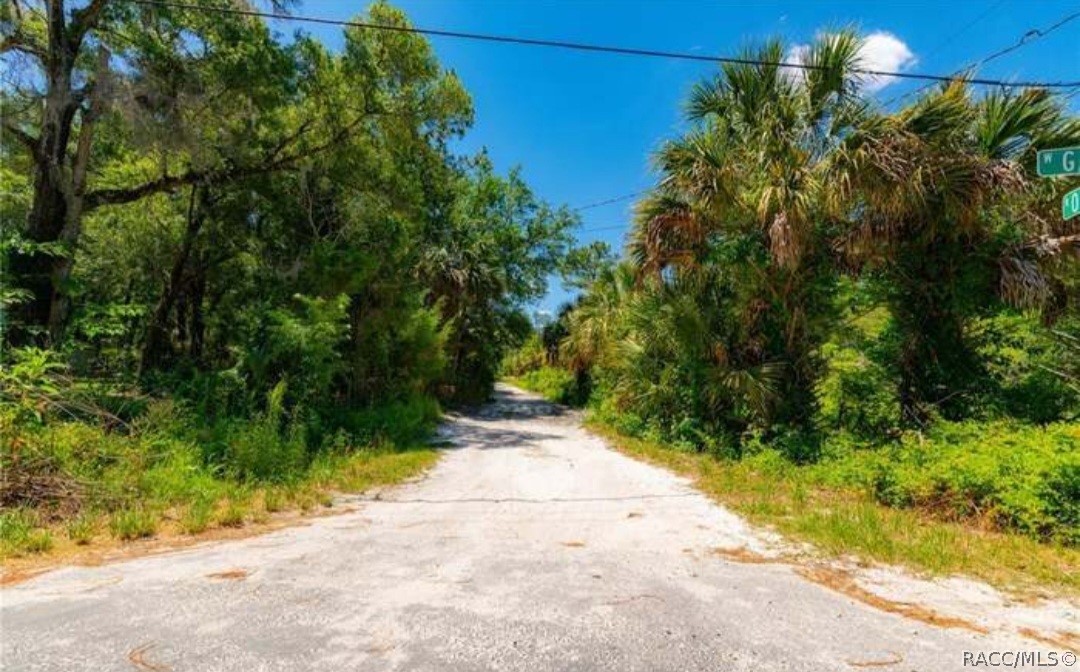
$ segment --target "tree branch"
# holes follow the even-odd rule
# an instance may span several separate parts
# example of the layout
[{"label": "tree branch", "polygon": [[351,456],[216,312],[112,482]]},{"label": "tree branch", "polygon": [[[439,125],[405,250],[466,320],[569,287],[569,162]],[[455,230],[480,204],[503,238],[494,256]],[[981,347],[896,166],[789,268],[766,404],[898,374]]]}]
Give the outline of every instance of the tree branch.
[{"label": "tree branch", "polygon": [[[362,123],[367,119],[367,115],[363,115],[335,132],[326,142],[296,153],[284,156],[279,156],[288,142],[297,140],[303,135],[303,131],[286,137],[286,145],[280,143],[269,151],[261,161],[247,165],[191,170],[176,176],[165,175],[134,187],[96,190],[85,194],[84,211],[88,212],[104,205],[114,205],[130,203],[153,194],[171,191],[181,187],[199,183],[218,184],[286,169],[306,158],[316,155],[340,144]],[[305,123],[300,127],[306,131],[310,124]]]},{"label": "tree branch", "polygon": [[34,42],[27,36],[17,31],[3,39],[0,43],[0,54],[15,51],[27,54],[37,58],[40,62],[44,62],[46,55],[44,47]]},{"label": "tree branch", "polygon": [[86,33],[95,27],[103,10],[110,0],[93,0],[85,7],[73,12],[69,28],[69,43],[73,46],[72,53],[76,53]]},{"label": "tree branch", "polygon": [[7,119],[2,119],[0,123],[2,123],[3,129],[10,133],[17,139],[36,157],[38,152],[39,144],[39,140],[28,133],[20,129]]}]

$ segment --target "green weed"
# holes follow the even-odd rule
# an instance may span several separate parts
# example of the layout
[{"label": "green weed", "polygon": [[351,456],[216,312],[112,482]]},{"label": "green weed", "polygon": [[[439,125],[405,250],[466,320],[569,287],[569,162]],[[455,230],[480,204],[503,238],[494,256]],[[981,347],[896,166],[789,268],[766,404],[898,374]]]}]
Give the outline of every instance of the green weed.
[{"label": "green weed", "polygon": [[69,539],[79,545],[85,545],[91,542],[98,528],[98,520],[96,516],[88,513],[83,513],[68,522],[66,526],[66,532]]},{"label": "green weed", "polygon": [[230,499],[226,503],[218,515],[217,520],[220,526],[238,528],[244,525],[249,509],[247,503],[236,499]]},{"label": "green weed", "polygon": [[189,504],[180,520],[180,526],[182,531],[188,534],[198,534],[208,529],[213,519],[213,505],[211,501],[204,499],[199,499]]},{"label": "green weed", "polygon": [[126,541],[151,537],[156,534],[159,520],[159,516],[156,512],[140,507],[134,507],[121,510],[113,514],[109,524],[110,531],[115,538]]},{"label": "green weed", "polygon": [[42,553],[51,549],[53,545],[53,539],[51,534],[48,530],[39,527],[37,516],[31,511],[23,509],[17,509],[0,513],[0,555],[13,556]]}]

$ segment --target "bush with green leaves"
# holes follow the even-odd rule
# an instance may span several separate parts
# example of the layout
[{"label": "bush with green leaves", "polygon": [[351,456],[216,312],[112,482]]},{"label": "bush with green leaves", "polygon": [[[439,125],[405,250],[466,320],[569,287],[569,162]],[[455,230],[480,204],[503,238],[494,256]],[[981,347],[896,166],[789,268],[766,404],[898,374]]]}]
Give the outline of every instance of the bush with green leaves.
[{"label": "bush with green leaves", "polygon": [[304,425],[297,416],[287,420],[283,402],[287,389],[284,380],[275,386],[268,395],[266,409],[249,421],[233,419],[224,420],[219,440],[223,446],[221,457],[222,467],[242,480],[269,481],[284,481],[295,477],[306,465],[308,457]]},{"label": "bush with green leaves", "polygon": [[521,346],[510,351],[503,359],[500,370],[500,375],[507,377],[519,377],[539,369],[547,364],[547,354],[540,333],[534,332],[525,341]]},{"label": "bush with green leaves", "polygon": [[828,433],[847,432],[865,440],[879,442],[892,436],[904,425],[897,389],[898,383],[896,373],[886,365],[892,349],[890,319],[886,311],[881,307],[870,309],[848,318],[822,347],[823,372],[815,387],[817,402],[817,426],[820,431]]},{"label": "bush with green leaves", "polygon": [[342,348],[348,331],[347,312],[349,301],[345,294],[326,299],[295,294],[289,307],[276,308],[269,311],[264,331],[255,335],[252,346],[248,349],[243,367],[250,372],[254,390],[275,389],[269,394],[283,396],[286,390],[283,386],[279,395],[276,390],[282,379],[289,382],[289,389],[297,404],[325,403],[337,378],[343,370]]},{"label": "bush with green leaves", "polygon": [[1074,545],[1080,543],[1080,449],[1080,424],[1063,423],[1037,427],[1008,421],[951,423],[940,421],[925,434],[907,432],[898,444],[873,450],[842,451],[848,454],[834,461],[824,461],[815,468],[823,479],[842,485],[856,485],[870,491],[877,501],[892,506],[920,508],[945,519],[982,519],[999,528],[1015,530],[1040,539]]},{"label": "bush with green leaves", "polygon": [[973,335],[979,356],[985,364],[987,375],[982,392],[981,406],[989,413],[1013,417],[1036,423],[1047,423],[1080,417],[1080,387],[1070,380],[1067,370],[1076,354],[1067,348],[1067,336],[1073,332],[1080,333],[1080,326],[1075,318],[1056,324],[1053,332],[1038,321],[1038,316],[1004,312],[977,321],[973,327]]},{"label": "bush with green leaves", "polygon": [[514,379],[525,388],[539,394],[549,401],[565,404],[576,404],[581,400],[577,388],[578,383],[575,375],[565,369],[546,365],[541,368],[529,371]]}]

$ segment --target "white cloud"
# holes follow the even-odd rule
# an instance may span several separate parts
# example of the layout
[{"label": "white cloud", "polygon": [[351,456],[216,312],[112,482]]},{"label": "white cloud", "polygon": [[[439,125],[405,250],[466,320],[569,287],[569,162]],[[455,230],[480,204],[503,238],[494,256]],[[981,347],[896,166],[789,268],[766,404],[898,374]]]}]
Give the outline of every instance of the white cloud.
[{"label": "white cloud", "polygon": [[[860,51],[860,67],[871,70],[890,71],[898,72],[908,68],[915,64],[917,59],[914,54],[904,42],[892,34],[884,31],[876,31],[866,36],[863,47]],[[876,92],[894,82],[896,77],[867,75],[864,80],[864,88],[870,92]]]},{"label": "white cloud", "polygon": [[[899,72],[911,67],[917,62],[915,55],[904,42],[892,34],[884,31],[875,31],[864,37],[864,42],[859,54],[859,62],[857,67],[870,70]],[[881,90],[895,81],[896,77],[877,75],[865,75],[862,79],[862,85],[865,90],[872,93]],[[805,63],[810,48],[809,44],[796,44],[791,47],[785,55],[784,62],[795,64]],[[802,69],[786,69],[787,75],[795,79],[800,79],[804,73]],[[818,39],[826,37],[819,33]]]}]

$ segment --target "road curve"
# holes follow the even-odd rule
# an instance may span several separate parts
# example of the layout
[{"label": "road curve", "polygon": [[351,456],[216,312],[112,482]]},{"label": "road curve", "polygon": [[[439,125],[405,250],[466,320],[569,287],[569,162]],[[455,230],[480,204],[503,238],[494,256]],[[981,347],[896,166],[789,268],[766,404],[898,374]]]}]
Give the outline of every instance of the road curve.
[{"label": "road curve", "polygon": [[451,417],[442,430],[455,445],[426,478],[353,503],[355,512],[316,519],[306,526],[98,567],[61,569],[0,592],[0,668],[15,670],[283,670],[598,670],[627,671],[752,670],[960,670],[966,651],[989,651],[1018,645],[959,629],[941,629],[869,607],[803,579],[784,564],[738,564],[716,556],[711,549],[758,545],[760,538],[736,517],[689,488],[684,480],[616,453],[580,427],[578,415],[501,385],[494,401],[476,414]]}]

